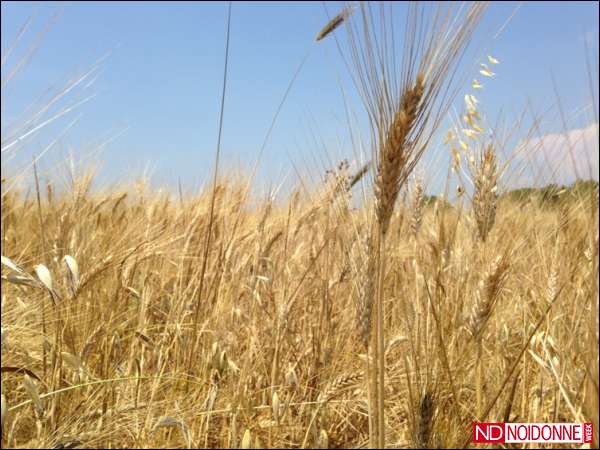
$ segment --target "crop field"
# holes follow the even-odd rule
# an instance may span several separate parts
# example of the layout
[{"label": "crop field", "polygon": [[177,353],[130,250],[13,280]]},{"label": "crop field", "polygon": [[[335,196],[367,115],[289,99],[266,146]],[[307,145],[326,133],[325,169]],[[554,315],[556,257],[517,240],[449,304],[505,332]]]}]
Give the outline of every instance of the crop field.
[{"label": "crop field", "polygon": [[[408,5],[404,26],[395,37],[385,25],[387,8],[374,3],[348,6],[319,32],[316,40],[345,39],[348,66],[367,114],[366,158],[335,163],[315,186],[298,186],[278,195],[254,196],[251,175],[215,170],[202,189],[194,194],[174,193],[129,180],[95,189],[94,170],[65,173],[63,184],[39,176],[35,162],[28,168],[32,183],[25,187],[3,161],[1,221],[2,259],[2,448],[347,448],[351,447],[456,448],[472,444],[471,422],[594,423],[595,441],[580,448],[598,446],[598,182],[582,177],[570,184],[518,190],[510,188],[511,152],[482,119],[475,80],[459,86],[454,76],[487,5],[467,3],[459,10]],[[435,133],[446,135],[444,151],[451,153],[445,195],[429,195],[426,169],[418,164],[432,150]],[[444,122],[456,97],[466,120],[449,131]],[[490,55],[476,72],[479,79],[491,79],[502,63]],[[2,128],[2,151],[9,150],[14,135]],[[403,40],[397,62],[391,51],[395,39]],[[597,66],[589,72],[597,88]]]}]

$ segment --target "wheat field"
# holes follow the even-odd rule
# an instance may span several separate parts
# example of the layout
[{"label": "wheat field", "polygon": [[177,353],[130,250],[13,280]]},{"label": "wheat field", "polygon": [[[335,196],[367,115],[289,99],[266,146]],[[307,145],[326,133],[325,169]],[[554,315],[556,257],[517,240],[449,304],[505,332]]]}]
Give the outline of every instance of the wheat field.
[{"label": "wheat field", "polygon": [[[473,140],[454,163],[471,181],[452,202],[429,196],[415,169],[447,111],[452,98],[443,96],[484,7],[475,3],[460,22],[435,21],[409,45],[419,50],[402,62],[402,74],[393,75],[385,60],[374,57],[390,38],[368,39],[377,28],[361,31],[348,25],[357,86],[371,119],[372,164],[345,161],[329,169],[321,184],[267,199],[250,195],[250,177],[219,174],[196,195],[171,194],[138,182],[93,188],[94,172],[71,173],[62,187],[37,177],[29,190],[17,188],[11,177],[3,174],[1,220],[2,254],[2,446],[17,448],[346,448],[350,447],[455,448],[471,444],[471,422],[592,422],[598,431],[598,183],[581,181],[552,191],[537,189],[520,196],[502,184],[504,156],[489,139]],[[337,16],[316,36],[319,41],[341,31],[349,12]],[[362,6],[351,14],[368,18]]]}]

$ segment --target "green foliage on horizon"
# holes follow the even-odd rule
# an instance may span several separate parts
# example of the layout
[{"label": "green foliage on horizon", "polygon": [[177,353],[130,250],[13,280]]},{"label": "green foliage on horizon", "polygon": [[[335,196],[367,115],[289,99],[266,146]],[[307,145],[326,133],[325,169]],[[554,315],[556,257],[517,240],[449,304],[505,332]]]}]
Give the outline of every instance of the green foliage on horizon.
[{"label": "green foliage on horizon", "polygon": [[509,191],[501,195],[501,199],[505,199],[516,202],[524,203],[535,202],[541,205],[550,206],[556,206],[562,203],[583,199],[585,196],[596,195],[597,198],[599,187],[598,181],[592,180],[579,180],[567,186],[553,183],[540,188],[520,188]]}]

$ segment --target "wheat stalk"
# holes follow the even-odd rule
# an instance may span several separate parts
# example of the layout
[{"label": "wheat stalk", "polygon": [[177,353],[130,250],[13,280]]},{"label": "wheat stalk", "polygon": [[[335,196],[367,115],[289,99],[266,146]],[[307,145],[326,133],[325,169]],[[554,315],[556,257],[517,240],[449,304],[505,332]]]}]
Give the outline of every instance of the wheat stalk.
[{"label": "wheat stalk", "polygon": [[353,9],[352,5],[346,5],[342,10],[342,11],[333,18],[320,30],[315,39],[316,41],[320,41],[330,34],[336,29],[341,26],[348,16],[352,13]]},{"label": "wheat stalk", "polygon": [[489,234],[495,223],[496,215],[496,209],[498,196],[497,191],[497,184],[498,174],[497,159],[494,146],[490,144],[485,149],[481,157],[474,179],[474,191],[472,205],[473,213],[477,228],[477,238],[484,242],[487,240]]},{"label": "wheat stalk", "polygon": [[[377,431],[370,436],[370,446],[385,447],[384,393],[385,389],[385,318],[383,285],[386,271],[386,239],[398,194],[420,159],[451,101],[448,88],[452,77],[449,75],[457,63],[484,9],[480,4],[474,4],[460,20],[446,21],[440,7],[429,28],[419,19],[423,11],[413,2],[409,7],[405,37],[405,52],[399,77],[396,73],[393,26],[387,23],[386,16],[392,13],[381,2],[378,34],[373,31],[374,22],[370,4],[360,3],[363,30],[356,32],[351,24],[347,27],[350,33],[350,49],[354,69],[353,80],[363,100],[370,118],[374,166],[374,193],[376,226],[371,227],[371,250],[370,261],[374,262],[377,287],[374,293],[374,309],[376,333],[374,333],[371,354],[377,366],[374,375],[377,379],[377,418],[370,417],[377,425]],[[361,317],[363,341],[369,321]],[[364,303],[359,315],[369,314],[370,303]],[[364,292],[372,291],[368,280]]]},{"label": "wheat stalk", "polygon": [[354,386],[362,380],[364,376],[364,372],[359,372],[346,375],[342,375],[335,378],[319,396],[319,402],[327,402],[336,397],[336,396]]},{"label": "wheat stalk", "polygon": [[469,329],[476,341],[476,362],[475,366],[476,386],[477,413],[480,414],[482,409],[483,395],[483,377],[482,354],[483,350],[482,339],[483,330],[488,321],[505,282],[509,265],[508,261],[505,256],[499,256],[493,261],[480,282],[476,300],[471,312],[468,322]]},{"label": "wheat stalk", "polygon": [[[386,271],[386,239],[398,194],[420,159],[449,104],[451,96],[447,96],[451,71],[459,59],[483,10],[481,5],[473,5],[462,20],[447,22],[442,19],[443,13],[437,11],[429,29],[420,20],[419,15],[425,13],[417,5],[411,4],[408,9],[405,45],[400,78],[396,73],[393,26],[386,23],[386,14],[392,15],[383,3],[380,8],[381,23],[374,23],[370,5],[361,4],[363,31],[360,40],[352,26],[348,26],[350,33],[351,57],[355,71],[353,79],[365,104],[370,119],[374,165],[374,190],[376,227],[371,228],[371,239],[377,284],[374,310],[376,331],[371,353],[376,364],[377,392],[377,424],[376,437],[371,435],[371,446],[385,447],[384,393],[385,389],[385,318],[383,285]],[[363,308],[358,315],[364,314],[369,308]],[[379,33],[372,32],[376,27]],[[371,291],[370,286],[365,292]]]},{"label": "wheat stalk", "polygon": [[505,256],[498,256],[492,262],[479,283],[479,288],[477,294],[475,303],[468,319],[468,327],[473,336],[477,337],[480,336],[491,315],[497,299],[500,294],[506,279],[509,263]]},{"label": "wheat stalk", "polygon": [[317,407],[312,415],[311,420],[308,426],[302,443],[301,448],[305,448],[314,424],[319,413],[322,407],[342,392],[352,387],[362,380],[364,376],[363,372],[348,374],[339,376],[327,385],[326,389],[319,394],[317,401]]},{"label": "wheat stalk", "polygon": [[411,205],[411,212],[410,228],[414,238],[416,239],[421,226],[423,215],[423,183],[421,178],[417,178],[414,183]]},{"label": "wheat stalk", "polygon": [[413,85],[405,90],[400,101],[400,107],[395,116],[387,135],[380,148],[377,160],[378,164],[377,175],[375,179],[374,188],[376,203],[377,220],[382,234],[387,234],[395,203],[401,186],[408,176],[407,172],[411,169],[407,164],[412,148],[407,145],[409,136],[421,111],[423,94],[425,89],[423,74],[419,73]]}]

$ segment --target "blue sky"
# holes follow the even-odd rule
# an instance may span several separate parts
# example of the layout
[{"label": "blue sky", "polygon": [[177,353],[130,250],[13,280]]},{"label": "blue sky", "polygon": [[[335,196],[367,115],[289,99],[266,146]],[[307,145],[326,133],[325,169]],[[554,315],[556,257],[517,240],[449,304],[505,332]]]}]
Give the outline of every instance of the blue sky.
[{"label": "blue sky", "polygon": [[[59,87],[110,51],[93,84],[64,100],[73,101],[93,92],[97,96],[26,141],[13,164],[28,159],[59,135],[74,118],[81,117],[43,158],[39,165],[48,170],[70,150],[77,155],[84,155],[104,140],[118,134],[96,158],[107,181],[135,177],[148,167],[152,170],[154,183],[175,185],[179,177],[186,186],[196,186],[206,181],[214,156],[223,67],[227,3],[223,2],[84,2],[2,2],[2,55],[28,17],[32,17],[32,24],[2,69],[2,79],[54,14],[60,13],[26,67],[2,90],[2,133],[14,117],[52,86]],[[267,130],[293,74],[307,53],[308,57],[288,97],[261,160],[257,178],[267,185],[295,176],[294,167],[314,173],[324,173],[329,159],[352,158],[341,88],[352,90],[333,40],[314,43],[314,36],[328,19],[322,2],[234,2],[232,12],[230,62],[223,135],[223,163],[226,168],[249,167],[255,161]],[[477,64],[488,53],[500,59],[495,79],[486,81],[479,100],[491,118],[502,111],[509,123],[520,115],[528,102],[540,113],[556,103],[553,76],[566,114],[570,116],[589,101],[584,43],[587,38],[595,72],[597,68],[598,40],[598,2],[523,3],[499,36],[494,36],[518,6],[518,1],[492,4],[477,34],[476,44],[463,60],[478,79]],[[557,114],[549,114],[542,124],[544,134],[563,131]],[[569,128],[588,126],[590,114],[569,124]],[[336,14],[341,3],[327,3],[329,14]],[[350,107],[360,112],[360,103],[350,93]],[[433,166],[440,154],[426,156],[425,165]],[[469,92],[468,83],[461,92]]]}]

